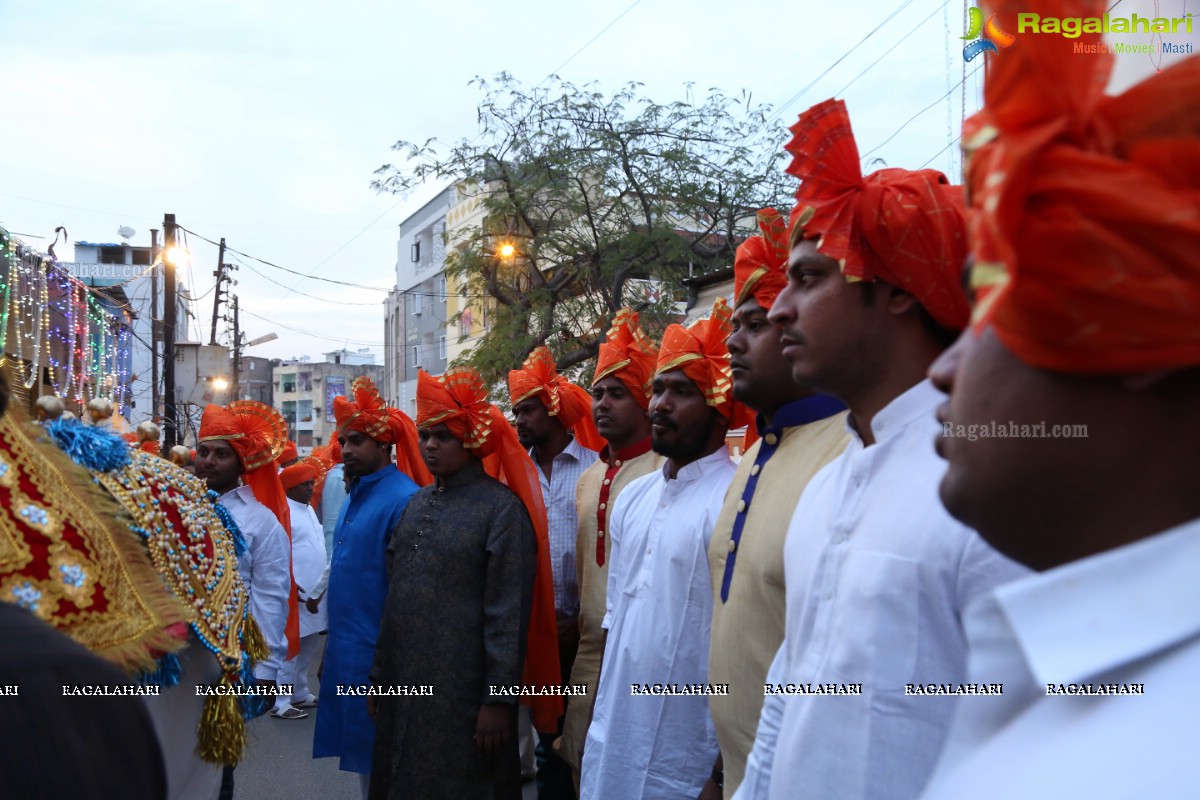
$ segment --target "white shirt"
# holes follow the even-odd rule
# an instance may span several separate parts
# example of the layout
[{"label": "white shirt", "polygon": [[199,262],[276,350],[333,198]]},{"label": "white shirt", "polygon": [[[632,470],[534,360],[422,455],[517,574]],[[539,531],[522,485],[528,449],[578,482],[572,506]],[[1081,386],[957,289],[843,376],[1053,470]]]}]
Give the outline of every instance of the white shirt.
[{"label": "white shirt", "polygon": [[[965,698],[956,717],[942,762],[924,797],[930,800],[968,798],[1195,798],[1200,790],[1200,761],[1194,752],[1200,710],[1200,525],[1200,518],[1161,534],[1053,569],[999,589],[967,617],[972,677],[1005,684],[1000,698]],[[1143,688],[1144,693],[1091,696],[1047,695],[1048,687],[1068,684]]]},{"label": "white shirt", "polygon": [[940,428],[933,414],[945,397],[924,380],[890,402],[870,423],[877,444],[866,447],[853,429],[847,450],[810,480],[794,512],[784,548],[787,609],[785,638],[768,674],[768,684],[860,684],[861,695],[767,695],[755,742],[737,798],[794,799],[798,786],[814,798],[913,798],[919,794],[936,764],[954,709],[954,696],[905,696],[906,683],[959,683],[966,679],[966,643],[960,615],[973,601],[1000,584],[1028,573],[1025,568],[1005,558],[945,512],[936,492],[946,466],[933,449]]},{"label": "white shirt", "polygon": [[616,498],[610,521],[611,555],[604,626],[609,631],[600,674],[600,684],[584,750],[580,796],[584,799],[695,797],[711,772],[718,750],[706,696],[632,696],[632,684],[706,684],[713,596],[706,550],[735,467],[723,446],[714,453],[681,468],[675,479],[667,479],[667,467],[631,482]]},{"label": "white shirt", "polygon": [[[307,597],[318,584],[327,565],[324,534],[314,510],[308,504],[301,504],[288,499],[292,530],[292,574],[298,586],[305,590],[301,597]],[[317,614],[310,613],[302,602],[299,609],[300,636],[304,637],[326,629],[326,608],[324,604],[320,605]]]},{"label": "white shirt", "polygon": [[[597,460],[599,453],[582,446],[573,436],[567,446],[552,460],[552,477],[548,479],[539,464],[537,471],[547,511],[549,544],[551,559],[556,612],[560,618],[577,616],[579,611],[579,592],[576,562],[577,516],[576,503],[576,492],[578,481],[587,468]],[[528,453],[537,465],[535,452],[532,448]]]},{"label": "white shirt", "polygon": [[239,570],[249,597],[250,611],[262,632],[264,640],[270,652],[269,657],[255,666],[255,677],[262,680],[273,680],[286,657],[287,645],[285,633],[291,584],[289,543],[287,534],[273,513],[255,498],[251,488],[243,485],[222,495],[219,501],[232,517],[243,535],[248,549],[238,559]]}]

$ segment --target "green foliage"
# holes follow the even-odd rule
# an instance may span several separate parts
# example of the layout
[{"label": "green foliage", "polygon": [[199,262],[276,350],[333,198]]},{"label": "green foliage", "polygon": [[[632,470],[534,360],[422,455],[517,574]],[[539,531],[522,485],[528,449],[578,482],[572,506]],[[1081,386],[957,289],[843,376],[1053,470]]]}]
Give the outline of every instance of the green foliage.
[{"label": "green foliage", "polygon": [[577,86],[555,78],[529,90],[505,72],[492,81],[475,79],[483,97],[478,109],[480,135],[443,149],[436,141],[395,143],[405,162],[379,168],[372,186],[381,191],[406,192],[427,181],[454,181],[461,197],[477,196],[484,208],[484,222],[449,234],[447,268],[472,295],[491,297],[490,330],[468,359],[489,381],[499,380],[540,343],[550,347],[564,370],[592,359],[614,313],[624,305],[637,307],[652,336],[678,317],[677,305],[688,273],[731,264],[737,244],[753,229],[754,212],[763,207],[789,208],[792,186],[780,166],[784,128],[769,119],[770,108],[711,88],[705,98],[684,100],[661,105],[641,95],[641,84],[630,83],[608,96],[592,84]]}]

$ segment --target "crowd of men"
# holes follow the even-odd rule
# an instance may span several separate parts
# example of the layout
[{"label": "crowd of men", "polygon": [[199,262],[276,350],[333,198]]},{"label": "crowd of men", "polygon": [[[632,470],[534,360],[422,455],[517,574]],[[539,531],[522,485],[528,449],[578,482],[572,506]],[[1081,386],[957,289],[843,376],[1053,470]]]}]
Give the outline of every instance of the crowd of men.
[{"label": "crowd of men", "polygon": [[[550,350],[538,347],[508,379],[509,420],[472,369],[418,375],[416,420],[389,406],[365,377],[334,403],[338,443],[302,460],[284,448],[272,410],[244,401],[204,412],[194,471],[220,499],[247,544],[237,564],[266,648],[253,673],[264,686],[289,685],[269,713],[285,721],[316,713],[313,757],[336,756],[370,800],[517,798],[534,777],[543,800],[1047,797],[1189,797],[1200,787],[1200,768],[1187,750],[1200,711],[1194,681],[1200,668],[1200,250],[1200,57],[1182,61],[1114,98],[1102,94],[1111,58],[1073,55],[1067,40],[1008,50],[990,65],[983,110],[964,127],[965,187],[935,170],[884,168],[864,176],[846,105],[831,99],[801,113],[786,147],[798,186],[794,209],[759,211],[758,232],[736,250],[733,294],[692,325],[670,324],[655,342],[629,307],[616,313],[581,387],[559,373]],[[181,793],[165,751],[171,797],[212,797],[233,791],[232,767]],[[326,630],[319,688],[304,680]],[[1104,10],[1092,0],[1054,0],[1062,12]],[[745,428],[745,452],[732,453],[729,432]]]}]

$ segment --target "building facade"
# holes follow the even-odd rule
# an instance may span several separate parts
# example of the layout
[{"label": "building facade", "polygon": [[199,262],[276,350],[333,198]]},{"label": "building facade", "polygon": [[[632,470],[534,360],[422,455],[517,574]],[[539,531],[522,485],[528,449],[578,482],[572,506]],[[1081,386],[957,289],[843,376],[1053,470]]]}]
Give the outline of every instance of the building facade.
[{"label": "building facade", "polygon": [[289,438],[296,442],[301,456],[310,454],[312,447],[329,443],[336,434],[336,425],[333,412],[333,397],[348,396],[354,379],[364,374],[379,386],[384,380],[384,366],[374,364],[375,357],[369,350],[356,352],[342,350],[324,354],[324,360],[319,362],[306,359],[280,361],[272,367],[272,382],[273,406],[283,415],[288,425]]}]

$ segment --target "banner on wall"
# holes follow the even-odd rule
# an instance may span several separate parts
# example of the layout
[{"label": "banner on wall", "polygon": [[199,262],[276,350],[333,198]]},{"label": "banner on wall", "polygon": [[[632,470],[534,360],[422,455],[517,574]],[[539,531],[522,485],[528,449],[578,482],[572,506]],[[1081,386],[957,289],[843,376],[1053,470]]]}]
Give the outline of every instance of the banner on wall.
[{"label": "banner on wall", "polygon": [[346,382],[344,377],[330,376],[325,381],[325,409],[326,421],[330,423],[335,422],[333,407],[333,402],[335,397],[346,395]]}]

